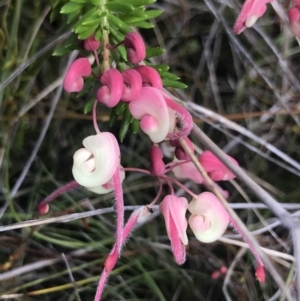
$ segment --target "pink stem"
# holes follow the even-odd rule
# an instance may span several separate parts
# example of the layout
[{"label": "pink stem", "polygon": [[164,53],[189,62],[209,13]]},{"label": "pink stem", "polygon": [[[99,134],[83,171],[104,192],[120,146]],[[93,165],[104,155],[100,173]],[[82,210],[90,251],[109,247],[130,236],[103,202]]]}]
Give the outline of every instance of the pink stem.
[{"label": "pink stem", "polygon": [[[116,263],[118,257],[118,253],[116,251],[116,245],[115,245],[109,255],[105,262],[103,271],[102,272],[98,285],[94,301],[100,301],[109,275],[111,271],[114,267]],[[123,230],[122,237],[122,244],[123,246],[128,237],[136,223],[138,219],[140,211],[139,213],[138,209],[137,211],[133,212],[125,226]]]},{"label": "pink stem", "polygon": [[174,194],[174,190],[170,182],[170,177],[166,176],[160,176],[160,178],[166,181],[167,185],[168,185],[170,190],[170,194],[174,195],[172,194]]},{"label": "pink stem", "polygon": [[105,47],[109,50],[114,50],[121,45],[124,44],[124,40],[114,45],[111,45],[109,44]]},{"label": "pink stem", "polygon": [[165,97],[166,103],[169,108],[175,111],[178,116],[180,123],[180,127],[179,131],[173,133],[169,133],[167,137],[171,139],[179,139],[179,138],[188,136],[193,126],[193,121],[191,116],[188,111],[176,102],[167,97]]},{"label": "pink stem", "polygon": [[120,168],[121,171],[127,171],[138,172],[146,174],[151,175],[151,174],[148,170],[136,168]]},{"label": "pink stem", "polygon": [[74,180],[62,186],[53,192],[44,199],[38,206],[38,210],[40,214],[44,214],[47,213],[49,207],[48,204],[59,196],[66,192],[78,187],[79,187],[79,184]]},{"label": "pink stem", "polygon": [[94,55],[98,69],[99,73],[99,77],[96,78],[99,78],[101,74],[101,69],[99,59],[98,54],[96,50],[94,50]]},{"label": "pink stem", "polygon": [[[251,243],[244,234],[243,232],[235,221],[230,217],[229,223],[230,223],[243,238],[243,239],[249,246],[249,248],[253,255],[256,261],[258,266],[256,271],[260,271],[258,272],[262,275],[259,277],[264,279],[265,275],[264,270],[264,266],[262,261],[253,245]],[[265,282],[260,280],[262,279],[258,279],[262,282]]]},{"label": "pink stem", "polygon": [[120,178],[120,172],[118,167],[113,177],[114,190],[115,194],[117,222],[116,225],[116,240],[114,248],[115,248],[119,257],[120,251],[121,253],[122,240],[124,221],[124,210],[123,193],[122,186]]},{"label": "pink stem", "polygon": [[174,168],[181,165],[188,163],[189,163],[189,162],[185,160],[186,161],[175,162],[171,162],[167,164],[166,165],[166,169],[165,173],[169,172],[170,171]]},{"label": "pink stem", "polygon": [[98,126],[97,119],[97,109],[96,111],[97,103],[98,102],[97,99],[95,99],[93,107],[93,122],[95,130],[97,134],[100,134],[100,130]]},{"label": "pink stem", "polygon": [[159,190],[155,198],[149,205],[150,206],[154,205],[157,201],[159,198],[162,192],[162,182],[160,178],[158,178],[159,184],[160,185]]},{"label": "pink stem", "polygon": [[195,194],[181,183],[177,180],[173,178],[166,176],[169,180],[175,183],[175,184],[183,189],[194,198],[197,198],[197,195]]}]

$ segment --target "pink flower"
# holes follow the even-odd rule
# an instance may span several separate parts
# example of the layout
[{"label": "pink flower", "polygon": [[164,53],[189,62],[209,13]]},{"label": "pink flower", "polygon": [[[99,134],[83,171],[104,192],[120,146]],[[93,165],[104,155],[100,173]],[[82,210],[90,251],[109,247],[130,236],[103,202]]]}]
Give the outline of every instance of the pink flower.
[{"label": "pink flower", "polygon": [[108,132],[103,132],[93,136],[86,137],[83,141],[84,148],[82,148],[76,151],[73,158],[74,159],[72,172],[75,180],[82,186],[94,188],[105,184],[110,181],[120,164],[120,151],[118,143],[114,135]]},{"label": "pink flower", "polygon": [[83,46],[85,50],[92,51],[97,50],[100,46],[100,41],[94,39],[94,34],[90,36],[90,37],[83,41]]},{"label": "pink flower", "polygon": [[141,76],[136,70],[132,69],[128,69],[121,73],[123,74],[122,75],[124,84],[123,85],[123,90],[121,98],[123,102],[129,102],[132,100],[136,99],[140,94],[142,87],[142,78]]},{"label": "pink flower", "polygon": [[[175,176],[180,179],[189,179],[193,181],[194,183],[198,184],[202,184],[204,181],[204,179],[196,167],[193,162],[187,162],[189,163],[184,163],[180,165],[173,168],[172,170]],[[175,162],[179,162],[176,160],[172,161]]]},{"label": "pink flower", "polygon": [[255,23],[259,17],[260,17],[265,13],[267,8],[266,4],[271,2],[274,0],[246,0],[242,7],[242,9],[234,25],[233,30],[235,34],[239,34],[247,27],[252,27]]},{"label": "pink flower", "polygon": [[209,192],[205,192],[200,194],[189,203],[188,209],[191,213],[188,222],[190,227],[198,240],[202,242],[208,243],[213,242],[223,235],[228,225],[229,221],[229,216],[227,212],[217,197],[213,194]]},{"label": "pink flower", "polygon": [[142,38],[138,33],[134,32],[130,32],[126,34],[124,41],[124,45],[127,49],[127,57],[128,61],[135,64],[139,63],[144,60],[146,56],[146,52],[145,45]]},{"label": "pink flower", "polygon": [[149,153],[150,153],[151,164],[149,169],[151,174],[155,176],[159,176],[164,174],[165,172],[165,165],[162,159],[163,158],[163,154],[161,150],[157,145],[153,145],[150,149]]},{"label": "pink flower", "polygon": [[288,10],[288,13],[287,13],[289,21],[290,29],[294,36],[299,37],[300,37],[300,6],[296,6]]},{"label": "pink flower", "polygon": [[72,63],[67,71],[65,76],[63,85],[65,91],[70,93],[73,92],[78,92],[82,90],[84,85],[83,77],[87,77],[87,76],[91,75],[92,69],[88,59],[86,58],[79,58]]},{"label": "pink flower", "polygon": [[129,109],[134,118],[141,120],[140,125],[141,130],[147,134],[153,143],[158,143],[163,141],[167,137],[169,129],[170,124],[169,113],[166,103],[162,94],[160,90],[150,87],[142,87],[140,95],[136,99],[132,100],[129,104]]},{"label": "pink flower", "polygon": [[188,206],[188,202],[186,198],[182,197],[178,197],[174,195],[168,195],[162,201],[159,206],[165,220],[166,228],[169,239],[170,239],[173,253],[176,263],[180,265],[184,263],[186,255],[185,249],[185,245],[189,244],[186,232],[187,226],[187,221],[185,216]]},{"label": "pink flower", "polygon": [[161,78],[158,72],[153,68],[149,66],[138,66],[134,68],[137,72],[139,72],[142,78],[143,86],[150,86],[159,89],[160,91],[163,87]]},{"label": "pink flower", "polygon": [[116,69],[110,69],[104,73],[101,77],[101,80],[102,86],[98,89],[96,97],[98,101],[104,104],[108,107],[110,108],[116,106],[119,102],[121,98],[123,91],[123,78],[120,72]]},{"label": "pink flower", "polygon": [[[212,180],[217,181],[224,181],[233,179],[235,176],[215,155],[209,151],[205,151],[200,155],[199,160],[200,164],[201,164],[207,173],[208,173]],[[234,159],[232,157],[228,156],[228,157],[234,164],[238,165],[238,162]]]},{"label": "pink flower", "polygon": [[263,265],[259,265],[256,270],[255,274],[256,278],[259,282],[264,283],[265,281],[266,276],[265,273],[264,267]]}]

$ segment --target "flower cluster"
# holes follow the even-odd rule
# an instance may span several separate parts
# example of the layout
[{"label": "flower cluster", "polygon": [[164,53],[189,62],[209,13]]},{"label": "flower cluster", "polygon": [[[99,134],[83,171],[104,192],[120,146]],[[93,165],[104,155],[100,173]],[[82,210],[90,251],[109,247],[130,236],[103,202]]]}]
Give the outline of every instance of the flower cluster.
[{"label": "flower cluster", "polygon": [[[185,247],[188,243],[187,229],[188,225],[198,240],[205,243],[212,243],[222,236],[231,220],[226,210],[216,196],[210,192],[195,194],[180,183],[179,179],[189,179],[199,184],[207,184],[192,162],[182,146],[183,140],[194,154],[194,147],[188,137],[192,127],[192,118],[189,112],[172,99],[164,90],[162,80],[158,72],[153,68],[142,63],[146,55],[145,45],[140,35],[135,32],[129,32],[125,37],[124,41],[114,46],[108,44],[102,45],[102,51],[99,51],[101,46],[99,41],[95,40],[93,35],[82,42],[84,49],[90,51],[94,54],[99,74],[95,74],[89,60],[83,57],[74,61],[67,71],[64,80],[64,89],[68,92],[79,92],[84,88],[84,77],[94,76],[99,87],[96,92],[93,110],[93,120],[96,134],[86,137],[82,142],[84,147],[77,150],[74,155],[72,172],[75,180],[61,188],[45,199],[39,206],[39,212],[44,215],[48,210],[48,203],[60,194],[79,185],[84,187],[88,190],[100,194],[114,192],[116,207],[116,238],[115,243],[105,263],[94,300],[100,300],[108,277],[114,267],[121,253],[121,249],[134,227],[143,223],[151,216],[151,207],[162,198],[162,187],[165,183],[169,188],[169,194],[164,196],[159,206],[161,212],[165,220],[166,229],[172,248],[175,260],[179,264],[183,264],[186,259],[186,252]],[[140,129],[148,136],[152,143],[149,152],[150,165],[148,170],[139,169],[121,166],[121,154],[118,141],[111,132],[101,132],[98,127],[96,109],[98,103],[109,108],[114,108],[121,103],[125,104],[129,113],[139,122]],[[154,200],[148,206],[144,206],[133,212],[126,224],[124,224],[124,216],[122,183],[125,177],[125,172],[143,172],[156,178],[160,185],[158,193]],[[210,151],[204,151],[198,158],[200,163],[213,181],[227,181],[232,179],[236,176]],[[122,44],[126,47],[127,53],[127,68],[121,72],[110,64],[108,53]],[[174,149],[175,159],[171,162],[165,164],[162,151],[159,144],[167,140]],[[184,189],[192,198],[190,202],[184,197],[177,197],[172,186],[177,186]],[[262,280],[263,264],[259,261],[259,273]],[[98,51],[102,54],[103,66],[99,62]],[[224,197],[228,197],[228,192],[219,188]],[[233,158],[229,157],[234,164],[238,164]]]}]

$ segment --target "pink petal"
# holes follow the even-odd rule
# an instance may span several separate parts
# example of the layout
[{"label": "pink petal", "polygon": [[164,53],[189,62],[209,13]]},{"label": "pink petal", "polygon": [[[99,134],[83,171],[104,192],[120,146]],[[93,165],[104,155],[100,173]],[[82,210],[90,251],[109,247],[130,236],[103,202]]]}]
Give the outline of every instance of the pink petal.
[{"label": "pink petal", "polygon": [[[191,160],[189,156],[186,153],[182,147],[178,139],[174,139],[176,140],[170,140],[170,145],[174,146],[176,147],[175,152],[175,157],[179,160],[184,160],[189,161]],[[194,148],[192,142],[188,139],[190,138],[186,137],[184,139],[192,153],[194,153]]]},{"label": "pink petal", "polygon": [[[235,178],[235,175],[217,158],[214,154],[209,151],[205,151],[200,155],[199,160],[200,164],[201,164],[207,173],[209,173],[210,177],[215,181],[225,180],[229,180]],[[228,157],[234,164],[238,165],[238,162],[233,158],[229,156]]]},{"label": "pink petal", "polygon": [[204,182],[204,179],[198,170],[195,166],[193,162],[190,162],[174,167],[172,170],[175,176],[180,179],[189,179],[193,181],[195,183],[200,184]]},{"label": "pink petal", "polygon": [[214,241],[221,237],[225,231],[228,225],[229,221],[229,216],[227,212],[221,203],[215,195],[209,192],[205,192],[200,194],[189,203],[188,209],[192,214],[189,219],[189,224],[197,239],[202,242],[209,243]]},{"label": "pink petal", "polygon": [[140,73],[143,82],[143,86],[150,86],[161,90],[163,87],[161,78],[158,72],[153,68],[149,66],[138,66],[134,68],[136,69],[135,70]]},{"label": "pink petal", "polygon": [[123,90],[123,78],[120,72],[116,69],[111,68],[103,74],[101,78],[101,82],[103,86],[98,89],[96,97],[98,101],[104,104],[108,107],[113,107],[117,105],[121,98]]},{"label": "pink petal", "polygon": [[136,99],[140,94],[142,87],[142,78],[141,76],[136,70],[132,69],[128,69],[123,72],[122,71],[123,82],[124,82],[122,95],[121,97],[122,101],[126,102],[130,102],[132,100]]},{"label": "pink petal", "polygon": [[[294,36],[299,37],[300,37],[300,8],[297,6],[294,7],[288,10],[288,13],[287,13],[289,21],[290,29]],[[300,3],[300,0],[299,1]]]},{"label": "pink petal", "polygon": [[129,104],[129,109],[134,118],[141,120],[140,126],[143,131],[147,134],[154,143],[158,143],[163,141],[166,137],[168,133],[169,127],[169,114],[167,106],[163,97],[160,90],[150,87],[143,87],[140,94],[136,99],[132,100]]},{"label": "pink petal", "polygon": [[82,90],[84,85],[83,77],[89,76],[91,74],[92,70],[91,66],[87,58],[79,58],[73,62],[67,71],[65,76],[63,86],[64,84],[64,90],[69,93],[74,92],[78,92]]},{"label": "pink petal", "polygon": [[134,32],[130,32],[126,34],[124,41],[124,45],[127,49],[127,58],[130,62],[135,64],[139,63],[145,59],[146,55],[146,51],[144,42],[142,38],[138,33]]},{"label": "pink petal", "polygon": [[262,283],[266,282],[265,281],[266,276],[265,273],[264,267],[263,265],[259,265],[257,269],[256,270],[255,274],[258,281]]},{"label": "pink petal", "polygon": [[97,50],[100,46],[100,41],[94,39],[94,34],[90,36],[90,37],[83,41],[83,46],[85,50],[92,51]]}]

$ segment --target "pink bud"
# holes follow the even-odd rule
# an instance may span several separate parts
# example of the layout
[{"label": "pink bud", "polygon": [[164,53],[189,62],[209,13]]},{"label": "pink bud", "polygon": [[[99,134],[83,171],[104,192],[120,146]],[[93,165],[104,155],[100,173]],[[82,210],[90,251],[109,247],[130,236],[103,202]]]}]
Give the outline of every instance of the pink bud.
[{"label": "pink bud", "polygon": [[157,145],[153,145],[150,149],[150,154],[151,164],[149,169],[151,174],[155,176],[159,176],[164,174],[165,172],[165,165],[162,159],[163,158],[163,154],[161,150]]},{"label": "pink bud", "polygon": [[44,214],[48,213],[49,209],[49,205],[47,204],[40,204],[38,207],[38,211],[40,215],[44,215]]},{"label": "pink bud", "polygon": [[161,78],[158,72],[153,68],[149,66],[139,66],[135,67],[135,70],[139,72],[142,78],[143,84],[143,86],[150,86],[161,90],[163,87]]},{"label": "pink bud", "polygon": [[160,90],[150,87],[142,87],[140,95],[136,99],[132,100],[129,104],[129,109],[134,118],[141,120],[140,127],[142,131],[146,133],[154,143],[158,143],[163,141],[167,136],[169,128],[169,114],[167,106]]},{"label": "pink bud", "polygon": [[262,283],[266,282],[265,281],[265,277],[266,277],[264,269],[264,266],[263,265],[259,265],[256,270],[255,275],[258,281]]},{"label": "pink bud", "polygon": [[296,6],[300,7],[300,0],[292,0],[292,1]]},{"label": "pink bud", "polygon": [[130,32],[126,34],[124,41],[124,45],[127,49],[127,57],[128,61],[135,64],[139,63],[144,60],[146,56],[146,52],[145,45],[142,38],[138,33],[134,32]]},{"label": "pink bud", "polygon": [[121,73],[123,74],[122,75],[124,84],[123,87],[123,91],[121,99],[125,102],[129,102],[132,100],[136,99],[140,94],[142,87],[142,80],[141,76],[136,70],[132,69],[128,69]]},{"label": "pink bud", "polygon": [[107,183],[113,176],[120,163],[120,151],[118,143],[114,135],[108,132],[103,132],[96,135],[87,137],[83,141],[84,148],[77,150],[74,155],[73,159],[74,159],[72,172],[75,180],[81,185],[87,187],[96,187]]},{"label": "pink bud", "polygon": [[97,50],[100,46],[100,41],[94,39],[94,34],[92,35],[83,42],[83,46],[85,50],[92,51]]},{"label": "pink bud", "polygon": [[65,76],[63,86],[64,84],[64,90],[69,93],[74,92],[78,92],[82,90],[84,85],[84,82],[82,77],[86,77],[90,75],[92,71],[91,65],[90,64],[87,58],[79,58],[72,63],[67,71]]},{"label": "pink bud", "polygon": [[174,195],[168,195],[162,201],[159,206],[165,220],[166,228],[169,239],[170,239],[173,253],[176,263],[180,265],[184,263],[186,254],[184,245],[188,245],[188,240],[186,232],[187,226],[187,221],[185,217],[186,211],[188,206],[188,202],[186,198],[182,197],[180,198]]},{"label": "pink bud", "polygon": [[[189,161],[191,160],[189,156],[187,155],[185,151],[182,147],[178,139],[174,139],[176,140],[170,140],[170,143],[171,145],[176,147],[175,152],[175,156],[178,160],[182,160]],[[186,138],[183,138],[192,152],[193,154],[194,152],[194,148],[192,143],[188,137],[184,137]]]},{"label": "pink bud", "polygon": [[220,267],[220,271],[222,274],[226,274],[228,271],[228,270],[226,266],[222,266]]},{"label": "pink bud", "polygon": [[110,69],[104,73],[101,77],[101,79],[102,87],[99,88],[96,95],[97,100],[105,105],[110,108],[116,106],[120,100],[122,95],[123,89],[123,78],[120,72],[116,69]]},{"label": "pink bud", "polygon": [[300,37],[300,7],[296,6],[288,10],[288,13],[287,13],[289,21],[290,29],[294,36],[299,37]]},{"label": "pink bud", "polygon": [[220,274],[221,276],[220,271],[214,271],[211,275],[211,279],[216,280],[221,277],[220,276]]},{"label": "pink bud", "polygon": [[[199,160],[200,164],[201,164],[207,173],[208,173],[212,180],[217,181],[224,181],[233,179],[235,176],[215,155],[209,151],[205,151],[200,155]],[[232,157],[228,156],[228,157],[234,164],[238,165],[238,162],[234,159]]]},{"label": "pink bud", "polygon": [[223,235],[228,225],[229,221],[229,216],[227,212],[217,197],[213,194],[209,192],[205,192],[200,194],[189,203],[188,209],[191,213],[188,222],[190,227],[198,240],[202,242],[208,243],[213,242]]},{"label": "pink bud", "polygon": [[247,27],[252,27],[255,23],[259,17],[260,17],[265,13],[267,8],[266,4],[271,2],[274,0],[246,0],[242,7],[242,9],[234,25],[233,30],[235,34],[239,34]]}]

